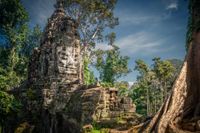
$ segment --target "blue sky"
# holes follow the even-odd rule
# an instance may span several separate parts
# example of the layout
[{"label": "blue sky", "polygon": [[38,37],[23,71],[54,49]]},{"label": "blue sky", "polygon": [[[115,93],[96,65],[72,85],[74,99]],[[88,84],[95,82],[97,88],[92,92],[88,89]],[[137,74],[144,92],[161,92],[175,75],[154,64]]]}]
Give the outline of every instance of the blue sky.
[{"label": "blue sky", "polygon": [[[115,16],[119,17],[120,24],[112,31],[116,32],[117,37],[116,40],[116,44],[120,47],[122,55],[126,55],[130,57],[129,67],[134,69],[134,63],[136,59],[142,59],[151,65],[152,58],[156,57],[160,57],[163,59],[169,59],[173,58],[184,59],[185,53],[185,36],[187,29],[188,9],[187,11],[188,4],[188,0],[118,0],[115,11]],[[30,25],[31,27],[37,24],[44,27],[47,21],[54,9],[55,0],[22,0],[25,7],[28,11],[30,16]],[[129,82],[135,82],[138,73],[133,71],[125,77],[118,80],[125,80]],[[106,44],[103,43],[98,45],[98,48],[109,48]]]}]

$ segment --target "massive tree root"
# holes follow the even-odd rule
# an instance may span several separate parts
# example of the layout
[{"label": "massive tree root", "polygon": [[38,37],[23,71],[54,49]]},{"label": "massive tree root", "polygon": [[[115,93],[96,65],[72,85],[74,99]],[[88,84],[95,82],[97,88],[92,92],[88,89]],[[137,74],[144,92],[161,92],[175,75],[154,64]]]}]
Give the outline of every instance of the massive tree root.
[{"label": "massive tree root", "polygon": [[143,125],[143,127],[138,131],[144,133],[149,133],[153,132],[158,133],[181,133],[198,132],[200,133],[200,44],[196,43],[193,43],[190,47],[182,68],[180,73],[178,77],[173,86],[171,95],[169,97],[165,102],[161,108],[151,121],[147,124]]}]

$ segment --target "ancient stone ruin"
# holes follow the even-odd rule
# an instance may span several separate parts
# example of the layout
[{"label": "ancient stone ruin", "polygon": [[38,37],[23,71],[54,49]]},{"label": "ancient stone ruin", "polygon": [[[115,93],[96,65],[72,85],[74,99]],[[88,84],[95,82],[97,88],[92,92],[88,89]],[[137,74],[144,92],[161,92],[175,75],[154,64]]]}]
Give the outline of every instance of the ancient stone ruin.
[{"label": "ancient stone ruin", "polygon": [[41,133],[76,133],[83,132],[84,125],[90,125],[94,123],[106,124],[110,126],[116,126],[121,121],[125,122],[120,125],[122,126],[127,125],[128,122],[130,125],[137,124],[135,117],[135,106],[130,98],[126,97],[121,98],[117,95],[118,91],[114,88],[106,88],[99,86],[95,86],[87,87],[82,84],[82,65],[79,36],[77,28],[78,28],[78,24],[72,19],[65,14],[62,1],[58,0],[56,6],[56,10],[48,21],[48,23],[45,29],[43,37],[42,36],[40,47],[34,50],[33,54],[30,60],[28,72],[29,71],[28,79],[26,83],[20,87],[20,98],[24,101],[26,113],[25,114],[28,119],[28,122],[34,126],[33,131]]},{"label": "ancient stone ruin", "polygon": [[43,38],[42,38],[40,47],[34,51],[34,54],[32,59],[30,63],[29,76],[29,80],[33,81],[37,80],[37,85],[40,78],[41,84],[42,84],[47,81],[48,82],[54,82],[63,84],[75,82],[81,82],[82,78],[81,75],[80,52],[80,48],[79,37],[77,29],[78,24],[73,20],[71,18],[67,17],[64,10],[62,1],[58,1],[55,12],[53,14],[49,20],[44,32]]}]

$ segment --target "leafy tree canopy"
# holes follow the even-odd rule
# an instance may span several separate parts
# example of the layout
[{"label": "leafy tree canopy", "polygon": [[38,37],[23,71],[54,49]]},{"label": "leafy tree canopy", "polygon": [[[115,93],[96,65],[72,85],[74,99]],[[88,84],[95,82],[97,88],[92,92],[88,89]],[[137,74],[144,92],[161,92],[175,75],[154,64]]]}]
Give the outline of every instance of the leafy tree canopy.
[{"label": "leafy tree canopy", "polygon": [[96,53],[97,60],[95,65],[100,74],[100,78],[102,81],[103,82],[107,82],[113,84],[114,84],[115,81],[122,76],[123,76],[129,73],[130,72],[130,68],[129,70],[128,65],[129,57],[125,56],[121,56],[120,53],[119,48],[115,46],[113,46],[113,49],[105,51],[101,50],[97,50]]},{"label": "leafy tree canopy", "polygon": [[131,88],[129,94],[130,98],[131,96],[132,98],[135,103],[137,108],[137,112],[141,114],[150,116],[157,112],[164,100],[167,96],[170,90],[172,84],[178,73],[175,73],[175,70],[179,70],[182,63],[179,63],[182,61],[176,60],[162,60],[159,58],[154,58],[153,61],[153,65],[149,66],[142,60],[136,60],[136,65],[134,69],[135,70],[139,72],[139,74],[135,83]]},{"label": "leafy tree canopy", "polygon": [[79,32],[81,36],[81,40],[82,44],[87,50],[95,46],[95,41],[103,41],[103,33],[106,28],[114,28],[117,24],[118,26],[118,18],[115,17],[113,11],[117,1],[115,0],[66,0],[65,3],[66,11],[68,15],[76,20],[79,24]]}]

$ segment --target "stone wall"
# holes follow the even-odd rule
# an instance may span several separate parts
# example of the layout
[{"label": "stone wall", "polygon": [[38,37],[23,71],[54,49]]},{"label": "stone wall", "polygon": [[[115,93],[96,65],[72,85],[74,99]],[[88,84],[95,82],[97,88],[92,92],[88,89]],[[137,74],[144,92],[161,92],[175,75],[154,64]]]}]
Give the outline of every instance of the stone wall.
[{"label": "stone wall", "polygon": [[[137,118],[135,111],[135,106],[130,98],[126,97],[119,97],[117,94],[117,90],[113,91],[113,88],[93,87],[85,88],[83,86],[70,93],[67,90],[69,89],[63,88],[62,91],[53,92],[45,98],[46,103],[44,107],[47,112],[52,115],[49,117],[45,117],[48,118],[44,121],[55,121],[54,126],[57,125],[57,126],[65,124],[63,128],[68,128],[68,132],[76,133],[77,131],[81,132],[83,125],[92,125],[93,123],[97,123],[103,126],[109,127],[111,128],[116,126],[121,126],[124,124],[129,125],[133,125],[138,123]],[[53,129],[48,126],[48,130]],[[47,93],[51,93],[47,89]],[[122,121],[125,123],[118,123]],[[59,118],[57,117],[59,113]]]},{"label": "stone wall", "polygon": [[[69,116],[75,116],[78,114],[77,111],[82,111],[80,120],[85,124],[90,124],[94,121],[98,122],[105,121],[110,121],[115,120],[123,115],[124,116],[133,116],[135,112],[135,105],[133,104],[131,99],[127,97],[120,97],[117,95],[117,91],[115,89],[114,95],[112,88],[95,87],[91,88],[81,90],[81,89],[76,92],[72,95],[69,103],[66,108],[67,108],[67,112],[71,112]],[[112,96],[115,95],[114,97]]]}]

